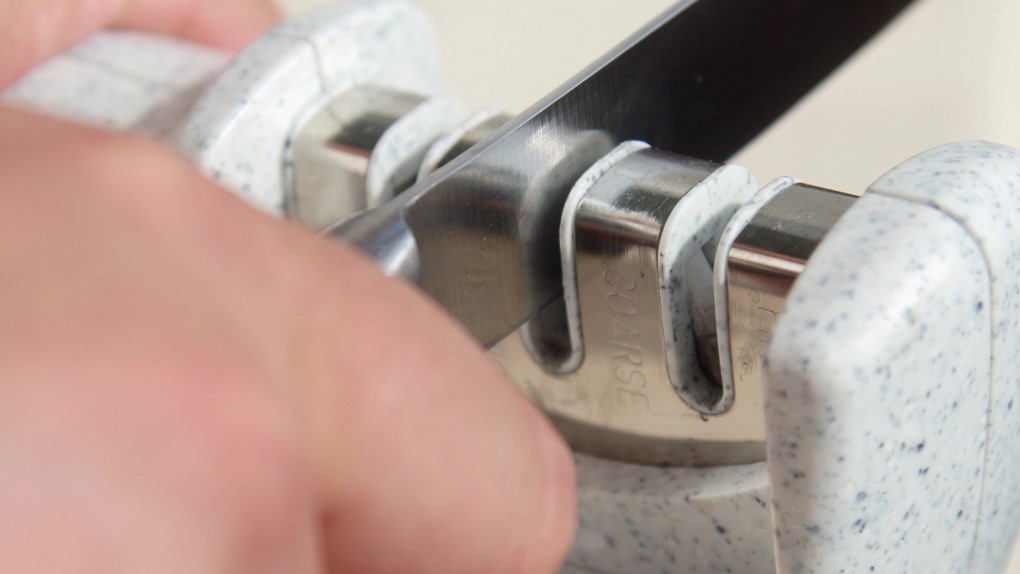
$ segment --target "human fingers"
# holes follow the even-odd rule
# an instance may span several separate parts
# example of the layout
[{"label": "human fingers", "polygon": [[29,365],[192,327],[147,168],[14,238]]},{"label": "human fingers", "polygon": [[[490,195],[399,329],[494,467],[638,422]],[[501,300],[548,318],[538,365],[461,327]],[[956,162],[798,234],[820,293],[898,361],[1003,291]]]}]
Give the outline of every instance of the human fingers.
[{"label": "human fingers", "polygon": [[284,279],[263,271],[258,233],[247,237],[216,202],[225,193],[154,145],[19,112],[0,110],[0,277],[0,484],[0,552],[6,572],[29,572],[250,574],[283,572],[314,574],[322,567],[315,485],[273,349],[281,348],[275,305],[266,300],[286,291]]},{"label": "human fingers", "polygon": [[307,249],[299,273],[307,277],[304,310],[297,314],[295,356],[306,414],[324,497],[324,532],[331,571],[373,574],[552,573],[561,565],[574,535],[576,517],[575,476],[568,449],[543,416],[512,386],[460,327],[405,284],[383,280],[373,267],[345,249]]},{"label": "human fingers", "polygon": [[[198,324],[219,316],[224,331],[187,326],[190,338],[258,374],[254,386],[264,390],[269,380],[300,449],[294,459],[307,462],[326,563],[336,572],[487,572],[553,572],[573,536],[575,505],[572,467],[567,449],[538,412],[502,376],[458,326],[410,286],[386,279],[360,256],[256,212],[150,145],[28,116],[17,116],[15,124],[0,125],[0,134],[22,132],[9,140],[13,165],[42,170],[55,163],[63,166],[46,177],[67,177],[51,187],[96,195],[64,216],[80,218],[90,210],[126,212],[135,233],[157,243],[138,250],[142,261],[155,261],[155,267],[130,265],[130,277],[137,279],[140,269],[151,269],[154,279],[144,284],[150,300],[163,284],[174,291],[153,300],[172,316],[148,319],[161,333],[183,317],[195,315]],[[44,204],[32,203],[54,239],[54,253],[62,253],[66,231]],[[89,255],[71,254],[70,262],[102,258],[140,241],[113,241]],[[237,475],[229,455],[209,470],[245,486],[252,477]],[[167,303],[188,292],[198,303]],[[90,189],[80,183],[98,176],[103,184]],[[74,237],[104,237],[100,232],[78,231]],[[21,202],[59,196],[19,195]],[[144,307],[117,315],[130,318],[149,308]],[[115,270],[100,274],[108,285]],[[240,398],[223,403],[249,404]],[[42,286],[67,283],[54,279]]]},{"label": "human fingers", "polygon": [[[558,571],[573,540],[576,524],[575,474],[568,447],[539,410],[524,397],[458,324],[411,285],[384,277],[376,266],[348,248],[328,243],[294,227],[253,221],[250,227],[284,233],[286,248],[275,251],[279,274],[293,280],[287,335],[292,383],[319,484],[326,558],[331,572],[369,574],[549,573]],[[257,214],[246,209],[231,218],[240,221]]]},{"label": "human fingers", "polygon": [[64,50],[103,27],[123,27],[170,35],[231,51],[242,48],[277,21],[279,15],[271,0],[6,0],[0,3],[0,72],[0,87],[8,85],[41,61]]}]

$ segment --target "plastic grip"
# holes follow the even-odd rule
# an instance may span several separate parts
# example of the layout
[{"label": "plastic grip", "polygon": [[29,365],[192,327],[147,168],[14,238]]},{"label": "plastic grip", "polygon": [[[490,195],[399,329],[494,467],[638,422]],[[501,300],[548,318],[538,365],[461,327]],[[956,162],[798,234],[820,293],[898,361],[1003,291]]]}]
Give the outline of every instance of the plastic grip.
[{"label": "plastic grip", "polygon": [[2,96],[6,103],[65,118],[110,128],[166,136],[179,125],[208,85],[229,60],[226,54],[170,38],[148,34],[122,31],[107,31],[96,34],[65,53],[51,59],[31,71]]},{"label": "plastic grip", "polygon": [[1020,521],[1020,430],[1014,410],[1020,397],[1020,327],[1020,155],[1014,150],[981,142],[949,145],[917,156],[885,175],[851,208],[819,246],[789,295],[787,306],[774,331],[766,369],[766,411],[770,481],[773,490],[778,572],[782,574],[857,572],[997,573],[1004,567]]},{"label": "plastic grip", "polygon": [[430,96],[445,92],[438,46],[428,19],[418,6],[405,0],[345,0],[320,7],[283,22],[232,59],[223,54],[168,38],[129,32],[102,32],[32,71],[2,96],[5,102],[59,116],[113,128],[154,134],[173,143],[203,172],[263,210],[280,216],[284,211],[285,155],[300,121],[341,92],[362,85],[372,85]]}]

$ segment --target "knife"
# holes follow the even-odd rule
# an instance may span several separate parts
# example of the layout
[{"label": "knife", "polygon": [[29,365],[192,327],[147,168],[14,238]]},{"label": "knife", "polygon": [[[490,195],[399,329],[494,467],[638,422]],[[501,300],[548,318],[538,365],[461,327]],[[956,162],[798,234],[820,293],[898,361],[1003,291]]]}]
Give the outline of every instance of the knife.
[{"label": "knife", "polygon": [[562,285],[558,237],[559,222],[566,196],[577,178],[596,161],[624,140],[642,140],[661,150],[716,161],[728,159],[756,137],[863,45],[909,4],[909,0],[830,0],[687,0],[677,4],[558,89],[468,151],[386,205],[331,228],[329,235],[357,245],[378,261],[387,273],[411,279],[455,316],[486,346],[496,343],[557,299]]}]

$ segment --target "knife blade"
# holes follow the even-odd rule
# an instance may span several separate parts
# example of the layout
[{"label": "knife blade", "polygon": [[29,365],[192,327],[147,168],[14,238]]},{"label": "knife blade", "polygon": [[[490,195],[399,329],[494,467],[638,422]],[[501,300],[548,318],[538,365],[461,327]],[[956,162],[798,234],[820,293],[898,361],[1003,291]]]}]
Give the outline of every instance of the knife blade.
[{"label": "knife blade", "polygon": [[623,140],[642,140],[661,150],[722,162],[755,138],[900,13],[911,0],[687,0],[680,2],[528,110],[387,205],[334,228],[329,234],[360,246],[390,274],[408,277],[445,307],[487,347],[502,339],[559,297],[562,283],[558,239],[559,220],[567,194],[578,177],[593,163]]}]

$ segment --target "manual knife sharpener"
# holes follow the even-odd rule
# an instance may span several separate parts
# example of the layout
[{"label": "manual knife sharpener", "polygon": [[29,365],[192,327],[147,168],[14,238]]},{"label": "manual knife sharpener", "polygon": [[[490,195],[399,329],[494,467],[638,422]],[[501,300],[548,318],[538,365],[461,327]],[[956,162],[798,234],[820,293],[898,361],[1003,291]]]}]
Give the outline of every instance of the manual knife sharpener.
[{"label": "manual knife sharpener", "polygon": [[[591,167],[573,188],[560,230],[565,297],[491,350],[494,359],[547,411],[578,452],[581,528],[565,572],[661,573],[1002,572],[1018,523],[1017,471],[1020,455],[1014,401],[1020,394],[1017,359],[1020,277],[1020,158],[1015,151],[985,143],[956,144],[922,154],[881,177],[861,198],[782,178],[759,190],[748,171],[658,152],[628,141]],[[261,209],[324,230],[336,221],[380,205],[497,129],[507,117],[490,110],[471,115],[443,93],[439,59],[431,28],[419,9],[403,0],[340,3],[289,20],[234,58],[170,39],[125,32],[101,33],[30,73],[3,96],[5,102],[117,129],[147,133],[171,142],[208,175]]]}]

